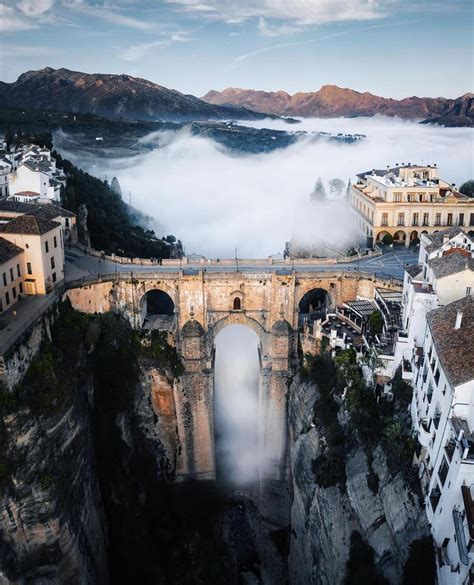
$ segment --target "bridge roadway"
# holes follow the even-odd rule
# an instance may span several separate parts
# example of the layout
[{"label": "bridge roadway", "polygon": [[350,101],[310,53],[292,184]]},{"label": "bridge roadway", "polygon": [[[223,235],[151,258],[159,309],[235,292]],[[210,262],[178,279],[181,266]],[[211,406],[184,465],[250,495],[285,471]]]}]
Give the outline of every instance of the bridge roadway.
[{"label": "bridge roadway", "polygon": [[142,265],[138,263],[121,264],[108,260],[104,260],[85,254],[76,248],[66,251],[65,277],[67,281],[77,280],[83,278],[114,273],[131,273],[137,274],[155,273],[174,273],[183,270],[187,273],[203,270],[210,273],[247,272],[272,272],[279,271],[290,273],[294,270],[299,272],[326,271],[358,271],[375,274],[382,277],[389,278],[403,279],[404,269],[407,264],[413,264],[417,262],[417,253],[404,248],[388,252],[380,256],[362,258],[351,262],[339,263],[329,263],[324,260],[300,260],[296,259],[291,261],[275,260],[270,263],[269,259],[255,260],[244,260],[234,261],[224,260],[219,263],[215,260],[192,261],[185,264],[180,264],[179,260],[165,265],[152,264]]}]

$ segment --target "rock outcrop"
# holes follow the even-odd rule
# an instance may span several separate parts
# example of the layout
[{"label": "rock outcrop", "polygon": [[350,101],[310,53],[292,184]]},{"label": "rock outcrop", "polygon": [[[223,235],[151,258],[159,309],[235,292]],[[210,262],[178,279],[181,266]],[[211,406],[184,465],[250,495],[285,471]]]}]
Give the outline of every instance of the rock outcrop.
[{"label": "rock outcrop", "polygon": [[428,533],[427,520],[418,500],[399,473],[394,476],[389,472],[383,451],[379,446],[375,451],[372,466],[379,479],[378,491],[375,495],[368,485],[367,478],[369,471],[366,455],[361,445],[349,448],[346,459],[346,480],[343,486],[320,487],[316,484],[312,467],[314,461],[320,453],[323,439],[313,422],[315,401],[319,398],[317,388],[311,383],[302,383],[297,377],[290,388],[289,411],[292,474],[294,495],[291,520],[292,532],[289,561],[290,582],[294,585],[335,585],[343,581],[349,556],[350,536],[356,529],[374,550],[377,569],[394,585],[400,583],[410,544]]},{"label": "rock outcrop", "polygon": [[377,114],[438,123],[451,126],[474,126],[474,114],[472,106],[472,94],[467,94],[456,99],[421,97],[414,96],[399,100],[374,95],[368,92],[363,93],[333,85],[324,85],[317,92],[298,93],[291,95],[283,91],[269,92],[235,88],[228,88],[220,92],[212,90],[201,98],[213,105],[243,107],[270,115],[287,116],[318,117],[324,118],[343,117],[373,116]]}]

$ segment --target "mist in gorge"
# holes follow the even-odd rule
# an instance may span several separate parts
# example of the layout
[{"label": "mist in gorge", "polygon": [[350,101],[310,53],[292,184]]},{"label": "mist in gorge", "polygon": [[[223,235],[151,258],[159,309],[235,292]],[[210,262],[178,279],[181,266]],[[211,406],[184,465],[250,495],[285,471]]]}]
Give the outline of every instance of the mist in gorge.
[{"label": "mist in gorge", "polygon": [[257,480],[258,476],[258,398],[259,375],[258,338],[250,328],[242,325],[231,325],[222,330],[217,336],[215,342],[216,353],[215,370],[215,428],[217,475],[219,480],[233,484],[246,484]]},{"label": "mist in gorge", "polygon": [[[350,244],[353,238],[350,220],[344,214],[345,201],[328,207],[322,212],[321,206],[309,204],[309,198],[318,177],[327,185],[332,178],[339,178],[346,183],[359,172],[404,162],[437,163],[442,177],[459,185],[474,175],[472,156],[472,131],[467,128],[446,128],[381,117],[348,119],[304,119],[295,128],[299,130],[366,134],[366,139],[350,144],[311,138],[311,134],[303,135],[294,145],[265,154],[235,154],[208,138],[193,136],[187,131],[161,133],[159,140],[160,147],[148,154],[126,159],[104,159],[97,168],[89,158],[70,151],[63,151],[64,155],[101,178],[118,176],[124,195],[131,192],[132,205],[153,219],[153,228],[159,236],[171,233],[183,239],[187,253],[197,253],[213,257],[233,257],[236,249],[239,257],[263,257],[282,252],[286,242],[296,235],[304,242]],[[284,120],[266,120],[248,123],[253,126],[289,130]]]}]

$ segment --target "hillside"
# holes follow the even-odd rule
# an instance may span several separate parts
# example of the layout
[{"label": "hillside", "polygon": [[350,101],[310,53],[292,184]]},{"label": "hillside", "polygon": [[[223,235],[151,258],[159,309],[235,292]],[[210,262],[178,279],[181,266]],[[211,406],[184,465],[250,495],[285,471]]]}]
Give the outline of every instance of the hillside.
[{"label": "hillside", "polygon": [[22,108],[96,114],[108,117],[118,117],[138,119],[164,119],[168,120],[223,119],[235,118],[248,119],[263,117],[241,108],[213,105],[203,101],[192,95],[186,95],[175,90],[166,88],[146,80],[127,75],[89,74],[63,69],[47,68],[25,72],[13,83],[0,82],[0,108]]},{"label": "hillside", "polygon": [[267,114],[282,116],[320,117],[323,118],[373,116],[377,114],[389,116],[397,116],[407,119],[420,119],[427,122],[435,122],[452,126],[474,126],[473,94],[467,94],[456,99],[438,98],[422,98],[414,96],[399,100],[377,96],[367,92],[362,93],[333,85],[325,85],[315,92],[289,94],[283,91],[268,92],[234,88],[229,88],[222,91],[209,91],[202,99],[213,105],[243,107]]}]

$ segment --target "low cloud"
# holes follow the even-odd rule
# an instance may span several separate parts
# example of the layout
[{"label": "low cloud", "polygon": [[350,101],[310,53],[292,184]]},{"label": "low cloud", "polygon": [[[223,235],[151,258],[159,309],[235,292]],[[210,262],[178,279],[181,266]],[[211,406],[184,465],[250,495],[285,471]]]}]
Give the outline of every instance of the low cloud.
[{"label": "low cloud", "polygon": [[[300,240],[338,244],[349,228],[337,206],[330,207],[329,214],[316,204],[309,206],[309,196],[318,177],[327,185],[334,176],[346,182],[359,172],[404,162],[427,164],[437,163],[442,177],[458,184],[474,176],[472,156],[472,130],[467,128],[450,129],[385,118],[358,118],[354,119],[308,119],[290,129],[367,134],[367,139],[354,144],[341,144],[322,139],[303,138],[292,146],[266,154],[250,155],[236,155],[209,139],[192,136],[188,131],[160,133],[147,138],[153,142],[160,138],[160,147],[146,155],[130,159],[118,159],[101,162],[100,174],[90,160],[75,160],[96,174],[118,177],[124,193],[132,192],[133,205],[155,219],[157,234],[164,235],[172,233],[183,240],[187,253],[197,252],[212,257],[233,257],[237,247],[239,257],[263,257],[283,251],[285,242],[295,236]],[[265,120],[248,125],[289,130],[289,126],[280,121]]]},{"label": "low cloud", "polygon": [[216,456],[219,478],[235,483],[242,484],[258,480],[258,418],[259,402],[258,398],[259,366],[257,348],[259,341],[255,333],[250,329],[241,325],[232,325],[222,330],[216,337],[215,390],[214,396],[215,406]]}]

